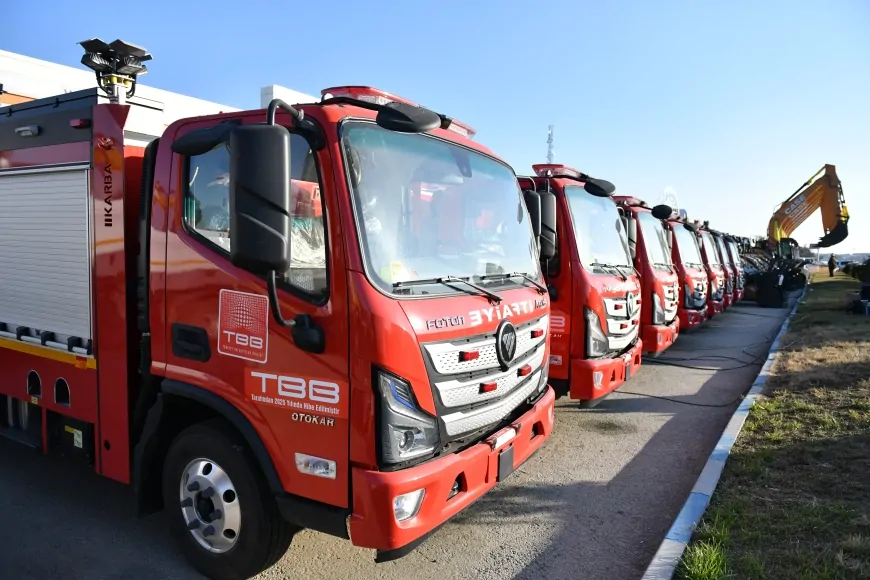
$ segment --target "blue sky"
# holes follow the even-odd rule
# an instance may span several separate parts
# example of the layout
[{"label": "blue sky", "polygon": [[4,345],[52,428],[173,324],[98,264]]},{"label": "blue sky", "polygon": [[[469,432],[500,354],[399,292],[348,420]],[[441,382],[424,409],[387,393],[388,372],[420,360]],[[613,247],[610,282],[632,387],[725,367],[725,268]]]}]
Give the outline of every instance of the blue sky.
[{"label": "blue sky", "polygon": [[[621,191],[656,203],[666,185],[674,188],[691,217],[710,220],[714,227],[741,235],[763,234],[772,210],[826,162],[837,166],[852,217],[849,239],[833,249],[839,253],[870,250],[870,3],[860,0],[670,1],[574,2],[555,0],[532,2],[477,0],[426,2],[308,2],[152,0],[146,3],[111,2],[102,9],[58,0],[38,3],[15,2],[5,8],[0,26],[0,48],[77,67],[81,52],[76,42],[96,35],[108,41],[118,37],[145,46],[156,56],[143,83],[241,108],[258,107],[260,86],[277,83],[316,96],[323,87],[345,84],[368,84],[394,92],[469,123],[478,130],[477,138],[523,173],[546,158],[548,124],[555,124],[555,160],[613,181]],[[820,216],[816,213],[794,235],[801,243],[815,242],[822,233]]]}]

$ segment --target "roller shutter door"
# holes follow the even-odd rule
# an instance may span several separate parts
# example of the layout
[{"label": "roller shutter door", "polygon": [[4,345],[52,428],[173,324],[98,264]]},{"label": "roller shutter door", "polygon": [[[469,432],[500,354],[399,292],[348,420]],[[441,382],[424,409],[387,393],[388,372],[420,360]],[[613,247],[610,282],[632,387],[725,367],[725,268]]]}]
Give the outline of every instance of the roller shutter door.
[{"label": "roller shutter door", "polygon": [[79,168],[0,172],[0,319],[11,332],[18,326],[56,333],[58,341],[73,336],[87,340],[91,338],[91,284],[89,240],[89,169]]}]

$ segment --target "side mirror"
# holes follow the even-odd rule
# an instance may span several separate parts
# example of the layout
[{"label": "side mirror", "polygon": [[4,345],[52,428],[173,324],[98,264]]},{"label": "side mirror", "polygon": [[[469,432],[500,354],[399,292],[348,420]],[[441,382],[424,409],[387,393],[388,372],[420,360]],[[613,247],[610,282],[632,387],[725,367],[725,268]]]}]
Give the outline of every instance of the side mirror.
[{"label": "side mirror", "polygon": [[538,238],[541,234],[541,201],[539,196],[535,191],[525,190],[523,193],[524,200],[531,222],[532,229],[535,237]]},{"label": "side mirror", "polygon": [[291,220],[289,212],[291,198],[290,187],[291,167],[290,163],[291,137],[287,129],[279,125],[244,125],[234,129],[230,135],[230,176],[229,191],[231,263],[259,275],[270,273],[284,274],[290,269],[290,232]]},{"label": "side mirror", "polygon": [[669,206],[664,204],[660,204],[652,208],[651,212],[654,217],[659,220],[664,220],[669,218],[673,214],[673,209]]},{"label": "side mirror", "polygon": [[606,180],[588,177],[584,185],[585,191],[597,197],[608,197],[612,196],[616,189],[614,184]]},{"label": "side mirror", "polygon": [[556,197],[551,191],[541,191],[536,193],[540,200],[540,220],[541,224],[540,243],[540,257],[544,260],[550,260],[555,257],[557,245],[557,218]]}]

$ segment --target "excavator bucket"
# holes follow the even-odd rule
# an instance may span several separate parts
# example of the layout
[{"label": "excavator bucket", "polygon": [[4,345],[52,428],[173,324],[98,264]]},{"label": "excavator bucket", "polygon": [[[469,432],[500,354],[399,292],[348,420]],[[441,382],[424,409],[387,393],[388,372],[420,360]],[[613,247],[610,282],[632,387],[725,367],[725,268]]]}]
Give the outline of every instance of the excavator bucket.
[{"label": "excavator bucket", "polygon": [[821,238],[818,244],[820,248],[827,248],[838,244],[846,239],[848,235],[848,227],[846,221],[841,221],[830,231]]}]

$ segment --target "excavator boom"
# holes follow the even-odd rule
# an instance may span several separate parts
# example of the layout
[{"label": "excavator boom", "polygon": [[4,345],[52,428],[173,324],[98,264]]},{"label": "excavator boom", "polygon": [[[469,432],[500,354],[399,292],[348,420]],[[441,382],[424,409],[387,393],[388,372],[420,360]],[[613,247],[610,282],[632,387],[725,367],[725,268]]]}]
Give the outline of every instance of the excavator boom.
[{"label": "excavator boom", "polygon": [[842,185],[836,174],[835,165],[826,164],[823,168],[806,181],[800,188],[778,207],[771,218],[768,228],[768,243],[775,248],[781,240],[789,237],[804,221],[818,209],[821,209],[824,234],[818,243],[818,247],[830,247],[843,241],[848,235],[847,225],[849,218],[842,191]]}]

